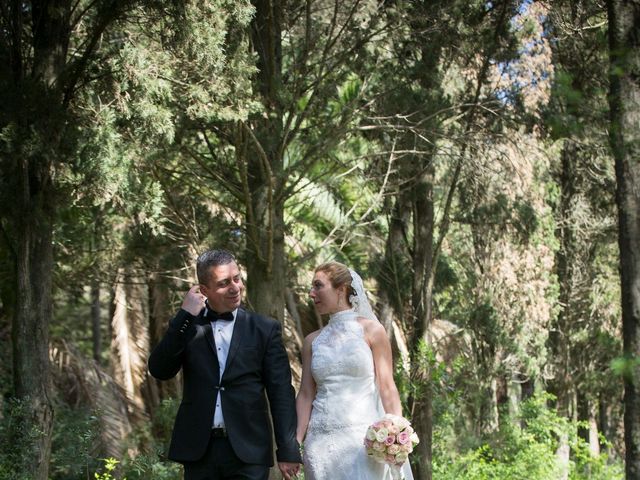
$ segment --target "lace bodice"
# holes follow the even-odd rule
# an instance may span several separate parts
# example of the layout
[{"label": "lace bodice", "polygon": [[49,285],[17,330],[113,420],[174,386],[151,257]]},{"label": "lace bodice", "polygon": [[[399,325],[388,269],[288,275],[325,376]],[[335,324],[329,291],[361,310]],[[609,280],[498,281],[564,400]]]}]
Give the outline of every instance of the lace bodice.
[{"label": "lace bodice", "polygon": [[357,319],[357,314],[349,309],[332,315],[327,326],[325,326],[312,345],[311,371],[317,387],[316,397],[313,403],[312,415],[309,430],[321,430],[325,432],[352,427],[359,428],[366,427],[383,414],[376,389],[374,364],[371,350],[364,336],[364,331]]}]

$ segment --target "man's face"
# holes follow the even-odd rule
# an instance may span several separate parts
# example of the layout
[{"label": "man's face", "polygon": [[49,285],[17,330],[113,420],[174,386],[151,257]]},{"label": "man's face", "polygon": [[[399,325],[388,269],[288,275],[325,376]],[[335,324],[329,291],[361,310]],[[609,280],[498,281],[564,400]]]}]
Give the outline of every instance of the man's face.
[{"label": "man's face", "polygon": [[211,267],[209,279],[206,285],[201,283],[200,287],[200,291],[207,297],[209,306],[215,311],[219,313],[223,313],[233,311],[240,305],[244,288],[238,265],[234,261],[228,264]]}]

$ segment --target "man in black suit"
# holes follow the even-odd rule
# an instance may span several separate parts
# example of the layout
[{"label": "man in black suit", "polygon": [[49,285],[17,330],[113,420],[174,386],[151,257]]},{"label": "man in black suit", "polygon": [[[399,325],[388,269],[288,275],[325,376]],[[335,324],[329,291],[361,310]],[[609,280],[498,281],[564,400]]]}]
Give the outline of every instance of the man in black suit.
[{"label": "man in black suit", "polygon": [[[197,261],[198,286],[192,287],[183,300],[182,308],[171,321],[163,338],[151,353],[148,364],[150,373],[157,379],[164,380],[174,377],[182,368],[183,374],[183,397],[176,418],[168,457],[185,465],[185,480],[266,480],[273,461],[272,437],[276,439],[276,455],[280,471],[287,480],[297,473],[301,462],[298,444],[295,437],[296,429],[295,400],[287,354],[282,342],[281,327],[277,321],[240,308],[244,287],[238,266],[233,255],[225,250],[211,250],[200,255]],[[273,436],[269,417],[270,409],[273,426]]]}]

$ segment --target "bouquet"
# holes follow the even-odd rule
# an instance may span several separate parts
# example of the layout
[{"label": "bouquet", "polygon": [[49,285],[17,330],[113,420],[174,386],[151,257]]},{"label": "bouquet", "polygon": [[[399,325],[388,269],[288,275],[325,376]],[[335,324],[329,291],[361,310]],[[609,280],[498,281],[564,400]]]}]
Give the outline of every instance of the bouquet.
[{"label": "bouquet", "polygon": [[367,454],[380,463],[385,463],[390,465],[393,478],[401,478],[400,473],[400,468],[407,460],[415,445],[419,444],[419,438],[411,426],[407,419],[391,414],[386,414],[383,418],[370,426],[367,430],[364,442]]}]

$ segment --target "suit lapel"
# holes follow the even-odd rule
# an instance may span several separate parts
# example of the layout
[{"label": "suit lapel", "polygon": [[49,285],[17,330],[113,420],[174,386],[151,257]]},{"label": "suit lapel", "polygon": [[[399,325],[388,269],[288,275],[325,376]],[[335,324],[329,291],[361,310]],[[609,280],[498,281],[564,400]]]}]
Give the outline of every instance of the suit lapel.
[{"label": "suit lapel", "polygon": [[207,343],[211,350],[213,358],[213,369],[215,373],[215,377],[217,378],[217,384],[219,384],[219,366],[216,347],[212,329],[211,322],[204,319],[202,321],[202,326]]},{"label": "suit lapel", "polygon": [[242,308],[239,308],[236,316],[235,323],[225,366],[225,373],[232,363],[243,340],[247,338],[248,329],[247,314]]},{"label": "suit lapel", "polygon": [[216,347],[214,338],[213,334],[213,330],[210,322],[205,320],[204,320],[203,324],[202,324],[207,342],[209,345],[212,351],[216,357],[217,359],[216,351]]}]

